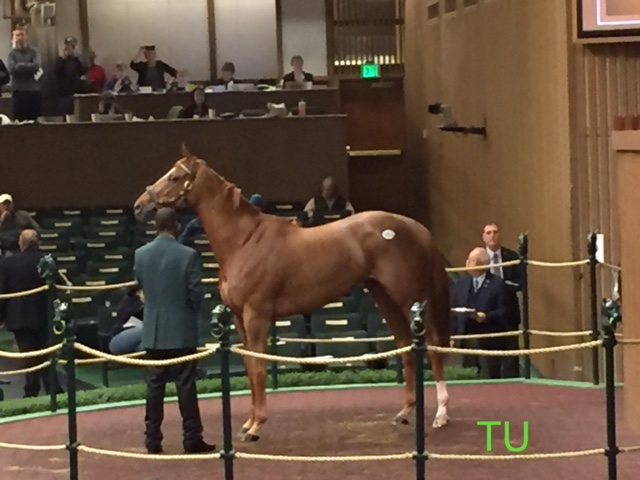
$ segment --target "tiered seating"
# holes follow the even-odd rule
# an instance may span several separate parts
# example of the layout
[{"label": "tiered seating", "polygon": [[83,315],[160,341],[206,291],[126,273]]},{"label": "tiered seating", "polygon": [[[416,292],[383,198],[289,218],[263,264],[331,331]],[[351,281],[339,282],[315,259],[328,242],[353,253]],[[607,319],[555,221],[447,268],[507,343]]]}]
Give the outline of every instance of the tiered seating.
[{"label": "tiered seating", "polygon": [[[136,222],[130,207],[101,207],[97,208],[63,208],[29,211],[41,226],[42,250],[54,256],[60,271],[75,285],[93,286],[127,282],[133,279],[133,250],[155,238],[157,232],[153,221],[143,224]],[[369,319],[370,314],[379,314],[364,290],[358,287],[344,297],[328,304],[316,311],[276,320],[274,327],[279,338],[318,337],[322,338],[345,337],[365,338],[382,335],[377,327],[373,330],[374,320]],[[70,303],[76,316],[85,329],[90,328],[100,349],[108,349],[105,341],[113,323],[116,305],[123,291],[62,292],[61,297]],[[202,306],[199,325],[201,345],[214,342],[210,332],[211,311],[220,298],[217,282],[219,266],[211,250],[207,237],[203,235],[195,239],[193,246],[200,254],[205,282],[205,300]],[[358,355],[387,348],[365,342],[358,343],[310,344],[279,341],[269,347],[279,355],[292,356],[329,355],[338,357]],[[303,210],[305,202],[268,202],[265,211],[271,214],[298,220],[306,227],[344,217],[348,212],[332,213],[310,220]],[[303,368],[296,364],[278,364],[283,371]],[[184,228],[194,215],[182,215],[181,223]],[[245,371],[242,359],[234,362],[234,369]],[[217,368],[217,359],[207,360],[201,363]],[[234,335],[233,342],[239,343],[238,336]]]}]

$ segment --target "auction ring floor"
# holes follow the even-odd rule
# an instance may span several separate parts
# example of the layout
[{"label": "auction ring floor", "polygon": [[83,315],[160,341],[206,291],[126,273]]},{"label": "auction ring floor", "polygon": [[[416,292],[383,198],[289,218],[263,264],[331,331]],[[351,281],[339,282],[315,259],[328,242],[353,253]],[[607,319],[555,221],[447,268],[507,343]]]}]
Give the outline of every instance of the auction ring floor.
[{"label": "auction ring floor", "polygon": [[[605,448],[605,390],[526,383],[497,383],[469,385],[449,385],[451,424],[437,431],[429,428],[435,412],[435,388],[429,385],[425,390],[427,409],[427,449],[433,453],[487,454],[487,428],[476,425],[478,421],[510,421],[512,445],[521,446],[523,438],[523,422],[529,422],[529,445],[525,453],[546,453]],[[401,406],[403,395],[402,387],[325,390],[268,394],[269,418],[259,442],[248,444],[233,442],[237,451],[280,455],[373,455],[412,452],[414,448],[414,426],[394,426],[390,421]],[[502,478],[537,479],[606,479],[606,459],[601,455],[568,459],[489,461],[428,460],[426,478],[440,480],[466,479],[477,480]],[[403,479],[415,478],[415,466],[412,460],[342,463],[306,463],[237,459],[235,463],[235,479],[317,480],[330,478],[337,480],[389,480],[392,476]],[[80,480],[151,480],[224,478],[222,460],[168,461],[142,460],[102,456],[80,452]],[[143,453],[144,406],[78,413],[79,443],[96,448]],[[52,480],[68,478],[68,457],[65,451],[46,452],[0,449],[0,480]],[[0,442],[40,445],[65,444],[67,440],[67,418],[65,414],[1,424]],[[165,454],[181,454],[181,421],[176,403],[166,403],[163,429]],[[219,399],[200,399],[206,441],[222,444],[221,407]],[[640,445],[640,437],[631,434],[624,421],[622,390],[617,388],[618,424],[618,446]],[[618,479],[635,478],[640,467],[640,453],[629,453],[618,456]],[[250,403],[249,396],[232,397],[234,435],[248,415]],[[493,428],[493,454],[510,454],[504,444],[502,427]]]}]

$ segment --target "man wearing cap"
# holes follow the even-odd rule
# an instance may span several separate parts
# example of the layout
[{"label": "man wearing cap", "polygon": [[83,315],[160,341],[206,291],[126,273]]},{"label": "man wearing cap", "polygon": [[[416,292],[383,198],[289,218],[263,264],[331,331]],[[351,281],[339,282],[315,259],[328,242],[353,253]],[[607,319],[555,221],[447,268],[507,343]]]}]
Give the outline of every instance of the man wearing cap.
[{"label": "man wearing cap", "polygon": [[86,89],[83,80],[83,76],[87,73],[88,69],[81,61],[76,50],[77,44],[77,40],[73,37],[67,37],[64,42],[63,54],[56,59],[55,66],[55,75],[60,101],[60,107],[64,115],[73,115],[74,111],[74,95],[82,92]]},{"label": "man wearing cap", "polygon": [[12,197],[9,193],[4,193],[0,195],[0,247],[4,253],[6,251],[11,251],[13,252],[18,250],[18,238],[22,230],[31,229],[38,231],[40,228],[36,221],[25,210],[15,210]]},{"label": "man wearing cap", "polygon": [[13,121],[35,121],[41,114],[42,102],[41,87],[39,81],[39,75],[41,71],[41,60],[39,52],[28,44],[27,31],[21,28],[13,31],[13,39],[14,47],[9,54],[7,67],[12,79]]}]

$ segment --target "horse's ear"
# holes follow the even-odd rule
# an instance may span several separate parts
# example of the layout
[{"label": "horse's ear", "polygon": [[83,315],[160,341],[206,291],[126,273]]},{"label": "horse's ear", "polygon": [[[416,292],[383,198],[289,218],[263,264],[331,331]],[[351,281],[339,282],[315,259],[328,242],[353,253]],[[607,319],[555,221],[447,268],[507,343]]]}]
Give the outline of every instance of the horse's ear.
[{"label": "horse's ear", "polygon": [[189,158],[193,155],[191,153],[186,146],[186,145],[183,141],[182,146],[182,154],[184,158]]}]

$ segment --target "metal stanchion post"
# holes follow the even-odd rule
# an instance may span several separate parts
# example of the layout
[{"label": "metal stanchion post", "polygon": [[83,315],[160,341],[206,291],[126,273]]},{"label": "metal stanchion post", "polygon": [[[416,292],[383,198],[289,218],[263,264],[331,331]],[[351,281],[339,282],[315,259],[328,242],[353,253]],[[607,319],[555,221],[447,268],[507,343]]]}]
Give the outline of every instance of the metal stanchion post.
[{"label": "metal stanchion post", "polygon": [[426,352],[425,339],[424,341],[425,327],[422,315],[424,308],[424,304],[419,303],[415,303],[412,308],[412,314],[411,329],[413,334],[412,353],[414,355],[415,371],[415,412],[416,416],[415,421],[416,450],[414,454],[414,458],[416,462],[416,480],[425,480],[427,455],[425,451],[425,415],[424,410],[425,406],[424,401],[424,360]]},{"label": "metal stanchion post", "polygon": [[[48,330],[49,334],[49,345],[55,345],[61,332],[56,331],[56,324],[54,303],[56,300],[56,290],[55,286],[56,270],[56,265],[52,256],[49,254],[42,257],[38,265],[38,273],[44,280],[49,287],[47,305]],[[50,408],[51,412],[56,412],[58,408],[57,397],[57,389],[54,387],[58,384],[57,379],[57,352],[50,353],[50,365],[48,369],[49,374],[50,400]]]},{"label": "metal stanchion post", "polygon": [[230,390],[231,390],[230,379],[230,356],[229,329],[231,318],[231,312],[225,305],[219,304],[213,309],[212,314],[211,328],[213,336],[219,340],[220,344],[219,350],[221,362],[222,413],[223,425],[223,450],[219,453],[224,462],[225,480],[233,480],[234,476],[234,468],[233,461],[235,457],[235,452],[233,451],[232,438],[231,413]]},{"label": "metal stanchion post", "polygon": [[603,327],[604,331],[605,371],[606,412],[607,434],[607,447],[604,451],[608,461],[608,480],[617,480],[617,456],[619,452],[616,436],[616,412],[615,389],[615,364],[614,366],[616,340],[615,333],[617,325],[622,319],[618,303],[610,300],[605,300],[603,308],[603,313],[605,318]]},{"label": "metal stanchion post", "polygon": [[[589,268],[590,294],[591,320],[591,338],[593,342],[599,339],[598,317],[597,284],[597,275],[596,271],[597,263],[596,254],[597,250],[596,239],[596,233],[589,233],[588,242]],[[595,346],[592,351],[592,376],[594,385],[600,384],[599,375],[599,349]]]},{"label": "metal stanchion post", "polygon": [[66,446],[69,453],[69,476],[70,480],[78,480],[79,476],[78,467],[78,450],[77,427],[76,374],[76,366],[75,362],[76,358],[74,345],[76,338],[76,326],[74,321],[69,318],[68,304],[56,300],[55,308],[56,312],[56,318],[60,323],[57,329],[64,331],[64,335],[63,354],[66,360],[68,408],[67,418],[68,420],[68,442]]},{"label": "metal stanchion post", "polygon": [[[269,351],[271,355],[277,355],[277,345],[278,341],[277,328],[275,322],[271,324],[270,331],[270,347]],[[278,388],[278,362],[271,362],[272,389],[277,390]]]},{"label": "metal stanchion post", "polygon": [[[518,238],[519,242],[519,249],[521,280],[522,302],[522,314],[523,336],[523,348],[526,350],[530,348],[529,304],[528,279],[528,233],[521,233]],[[529,354],[524,354],[524,375],[526,379],[531,379],[531,360]]]}]

